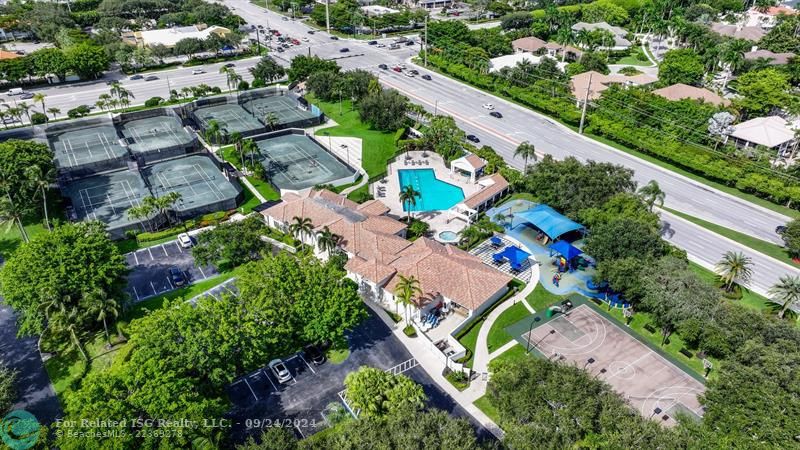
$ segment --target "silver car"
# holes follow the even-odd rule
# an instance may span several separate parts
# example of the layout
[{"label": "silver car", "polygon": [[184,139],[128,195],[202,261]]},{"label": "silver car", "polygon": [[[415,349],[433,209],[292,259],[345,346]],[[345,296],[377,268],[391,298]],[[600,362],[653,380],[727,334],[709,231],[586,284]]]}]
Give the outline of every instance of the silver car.
[{"label": "silver car", "polygon": [[291,373],[285,364],[281,359],[276,359],[271,361],[268,365],[273,374],[276,378],[281,384],[289,382],[292,378]]}]

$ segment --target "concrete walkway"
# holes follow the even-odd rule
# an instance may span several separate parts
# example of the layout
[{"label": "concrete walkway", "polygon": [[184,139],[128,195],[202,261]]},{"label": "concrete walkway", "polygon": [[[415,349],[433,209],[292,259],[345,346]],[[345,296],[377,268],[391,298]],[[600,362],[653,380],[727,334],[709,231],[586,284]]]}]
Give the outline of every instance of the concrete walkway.
[{"label": "concrete walkway", "polygon": [[369,177],[363,169],[359,171],[361,176],[361,181],[357,184],[341,191],[341,194],[346,196],[352,192],[360,188],[369,182]]}]

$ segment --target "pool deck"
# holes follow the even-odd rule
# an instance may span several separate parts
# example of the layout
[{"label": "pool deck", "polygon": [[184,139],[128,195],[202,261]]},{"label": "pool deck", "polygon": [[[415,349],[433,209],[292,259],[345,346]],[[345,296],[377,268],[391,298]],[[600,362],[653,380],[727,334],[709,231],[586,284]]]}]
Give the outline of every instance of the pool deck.
[{"label": "pool deck", "polygon": [[[430,152],[417,152],[408,152],[410,159],[407,166],[405,154],[398,156],[395,161],[389,164],[387,168],[387,176],[384,182],[380,180],[370,185],[370,191],[376,199],[380,200],[390,208],[390,214],[397,217],[403,217],[407,215],[399,201],[400,185],[398,170],[415,169],[433,169],[437,179],[459,187],[462,189],[466,198],[481,189],[477,183],[470,183],[468,178],[455,174],[451,174],[443,159],[440,155]],[[437,211],[413,212],[411,216],[429,223],[434,238],[438,240],[438,234],[443,231],[452,231],[458,233],[468,225],[461,219],[450,219],[450,215],[446,211]],[[428,165],[411,165],[411,161],[417,162],[422,161],[427,161]]]}]

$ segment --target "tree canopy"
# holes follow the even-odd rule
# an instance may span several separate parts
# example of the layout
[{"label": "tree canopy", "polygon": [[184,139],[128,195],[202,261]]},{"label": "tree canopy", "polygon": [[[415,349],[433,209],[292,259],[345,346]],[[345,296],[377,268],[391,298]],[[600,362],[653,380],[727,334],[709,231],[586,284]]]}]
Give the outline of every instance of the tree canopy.
[{"label": "tree canopy", "polygon": [[413,411],[422,409],[426,398],[422,387],[403,375],[394,375],[383,370],[367,367],[362,367],[357,371],[349,373],[344,382],[346,388],[347,398],[351,408],[359,409],[364,417],[371,416],[382,416],[400,411],[409,410]]},{"label": "tree canopy", "polygon": [[678,83],[692,85],[696,85],[700,82],[705,71],[704,65],[698,54],[693,49],[676,49],[666,52],[662,61],[659,66],[658,78],[666,86]]},{"label": "tree canopy", "polygon": [[229,268],[239,266],[247,262],[259,259],[263,253],[270,251],[271,246],[260,238],[265,231],[265,227],[262,221],[256,217],[251,217],[242,221],[222,223],[211,230],[196,235],[196,244],[192,249],[192,254],[198,264],[202,266],[213,264],[220,268]]}]

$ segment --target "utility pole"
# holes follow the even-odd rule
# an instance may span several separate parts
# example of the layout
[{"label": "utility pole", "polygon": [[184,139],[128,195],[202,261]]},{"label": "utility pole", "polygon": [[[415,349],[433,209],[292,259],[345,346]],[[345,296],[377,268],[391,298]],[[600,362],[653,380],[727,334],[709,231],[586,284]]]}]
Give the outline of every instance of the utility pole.
[{"label": "utility pole", "polygon": [[424,27],[424,49],[423,47],[424,53],[423,52],[424,57],[424,65],[427,69],[427,63],[428,41],[428,15],[425,16]]},{"label": "utility pole", "polygon": [[330,35],[330,25],[329,10],[329,6],[330,0],[325,0],[325,4],[326,22],[326,30]]},{"label": "utility pole", "polygon": [[582,107],[582,111],[581,116],[579,128],[579,134],[583,134],[583,130],[585,119],[586,112],[587,108],[592,80],[593,73],[590,73],[589,81],[587,87]]}]

